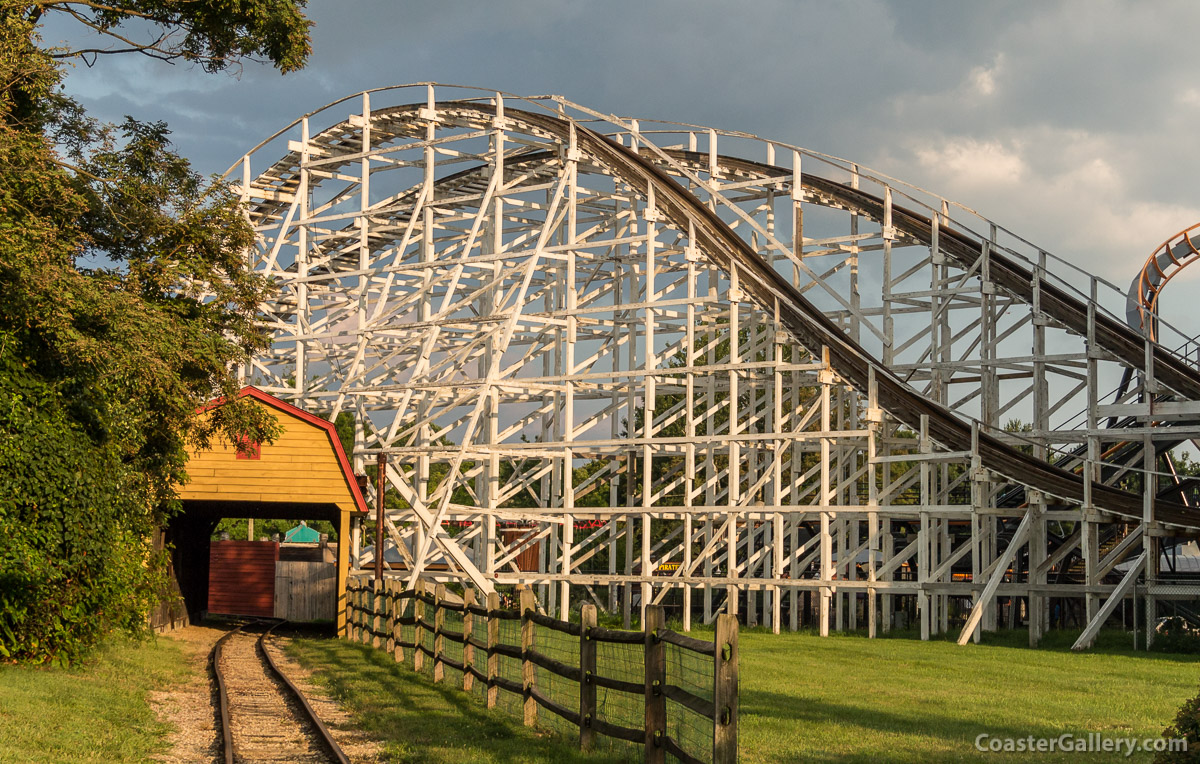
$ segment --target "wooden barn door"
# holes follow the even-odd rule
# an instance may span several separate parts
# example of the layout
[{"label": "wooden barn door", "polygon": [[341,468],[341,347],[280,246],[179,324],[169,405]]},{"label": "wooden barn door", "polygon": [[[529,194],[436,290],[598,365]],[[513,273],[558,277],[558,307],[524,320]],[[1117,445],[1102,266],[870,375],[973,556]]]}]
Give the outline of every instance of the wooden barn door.
[{"label": "wooden barn door", "polygon": [[279,543],[271,541],[231,541],[211,541],[210,550],[208,612],[217,614],[273,617],[275,608],[275,584],[276,566],[279,556]]}]

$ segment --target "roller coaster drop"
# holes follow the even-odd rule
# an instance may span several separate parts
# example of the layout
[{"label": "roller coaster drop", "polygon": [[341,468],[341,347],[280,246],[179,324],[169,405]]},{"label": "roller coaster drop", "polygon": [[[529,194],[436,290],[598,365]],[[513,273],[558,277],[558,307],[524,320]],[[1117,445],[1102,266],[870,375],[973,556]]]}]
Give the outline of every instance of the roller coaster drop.
[{"label": "roller coaster drop", "polygon": [[724,609],[773,628],[886,631],[909,619],[924,638],[955,628],[962,643],[1003,622],[1028,624],[1032,643],[1055,624],[1086,625],[1079,648],[1117,611],[1129,622],[1154,622],[1158,601],[1198,596],[1160,570],[1162,551],[1198,534],[1191,483],[1160,469],[1170,448],[1200,436],[1200,382],[1194,345],[1151,312],[1161,279],[1132,297],[956,204],[845,161],[746,134],[600,114],[556,96],[524,98],[458,87],[417,85],[358,94],[300,119],[251,151],[232,170],[260,236],[251,264],[280,288],[263,310],[275,342],[243,371],[246,381],[329,418],[354,415],[356,471],[386,452],[388,485],[401,501],[386,513],[387,532],[403,560],[396,573],[476,586],[534,584],[548,610],[566,613],[580,596],[625,614],[652,602],[681,602],[685,628]]}]

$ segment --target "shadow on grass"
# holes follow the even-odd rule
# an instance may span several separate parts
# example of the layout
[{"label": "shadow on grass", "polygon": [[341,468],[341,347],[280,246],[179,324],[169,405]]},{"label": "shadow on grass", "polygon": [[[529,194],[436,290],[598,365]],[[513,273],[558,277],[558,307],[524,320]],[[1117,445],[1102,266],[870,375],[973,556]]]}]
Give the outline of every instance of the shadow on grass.
[{"label": "shadow on grass", "polygon": [[561,738],[542,731],[523,727],[519,721],[499,711],[486,709],[476,697],[447,684],[433,684],[428,677],[394,661],[385,651],[336,639],[297,639],[292,643],[291,654],[316,673],[315,677],[351,712],[358,726],[385,743],[390,760],[408,762],[494,762],[498,764],[533,764],[541,762],[630,762],[629,756],[585,755]]},{"label": "shadow on grass", "polygon": [[[1153,650],[1145,650],[1144,641],[1140,641],[1138,650],[1133,648],[1133,636],[1122,629],[1103,629],[1097,636],[1093,646],[1077,654],[1113,655],[1188,663],[1200,663],[1200,640],[1194,646],[1177,640],[1170,642],[1158,636]],[[1016,628],[983,633],[980,646],[1070,653],[1082,630],[1053,630],[1046,633],[1035,649],[1028,646],[1028,629]],[[880,632],[876,638],[880,640],[899,641],[921,641],[919,629],[894,629],[888,632]],[[848,630],[829,634],[831,639],[869,639],[866,630]],[[930,642],[955,643],[960,632],[953,630],[931,636]],[[758,626],[739,630],[744,634],[771,634],[770,628]],[[816,637],[818,633],[813,628],[782,633]],[[1145,635],[1139,635],[1139,640],[1143,640]],[[969,648],[973,642],[964,647]]]},{"label": "shadow on grass", "polygon": [[[803,728],[821,729],[836,725],[844,728],[856,741],[853,752],[844,754],[831,750],[806,750],[805,760],[839,762],[864,761],[909,761],[918,753],[922,761],[962,761],[984,756],[995,757],[975,750],[974,741],[981,733],[1000,738],[1056,738],[1064,733],[1061,727],[1037,724],[1016,726],[929,714],[927,709],[900,710],[800,698],[782,693],[743,690],[739,697],[740,711],[744,718],[761,717],[782,731],[799,724]],[[768,750],[754,752],[753,761],[795,761],[795,751],[775,753]],[[918,751],[897,749],[895,736],[917,737],[930,742]],[[879,740],[875,750],[863,750],[863,738]],[[820,741],[828,748],[837,739],[826,735]]]}]

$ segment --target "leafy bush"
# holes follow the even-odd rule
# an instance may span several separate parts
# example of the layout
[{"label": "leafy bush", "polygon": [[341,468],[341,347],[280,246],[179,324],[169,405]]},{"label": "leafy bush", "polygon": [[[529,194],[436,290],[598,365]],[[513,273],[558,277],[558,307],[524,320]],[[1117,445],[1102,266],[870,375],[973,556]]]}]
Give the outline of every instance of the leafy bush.
[{"label": "leafy bush", "polygon": [[1181,617],[1175,616],[1163,620],[1158,626],[1153,642],[1153,649],[1160,652],[1194,654],[1200,652],[1200,633]]},{"label": "leafy bush", "polygon": [[113,440],[99,445],[65,412],[63,392],[37,378],[12,351],[11,337],[0,335],[0,410],[0,584],[0,657],[10,660],[72,662],[84,655],[106,631],[117,628],[134,633],[145,630],[146,614],[163,586],[163,560],[150,549],[154,520],[139,476],[121,461]]},{"label": "leafy bush", "polygon": [[1154,761],[1158,764],[1182,764],[1186,762],[1200,762],[1200,695],[1186,701],[1179,710],[1173,724],[1163,732],[1163,737],[1169,739],[1185,738],[1187,742],[1186,751],[1172,751],[1166,750],[1157,752]]}]

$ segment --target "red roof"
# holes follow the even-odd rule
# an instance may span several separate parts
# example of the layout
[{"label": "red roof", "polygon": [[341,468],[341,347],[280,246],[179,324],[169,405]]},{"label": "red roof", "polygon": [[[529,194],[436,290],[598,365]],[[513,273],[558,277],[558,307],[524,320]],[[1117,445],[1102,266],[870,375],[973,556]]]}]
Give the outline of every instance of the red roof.
[{"label": "red roof", "polygon": [[[246,386],[240,390],[237,397],[251,397],[281,412],[300,419],[325,431],[340,466],[347,485],[360,512],[367,512],[367,505],[336,431],[335,425],[326,419],[316,416],[278,398],[264,392],[253,386]],[[227,401],[220,397],[199,410],[207,411],[222,405]]]}]

